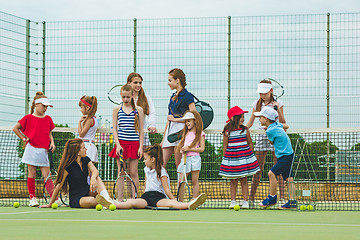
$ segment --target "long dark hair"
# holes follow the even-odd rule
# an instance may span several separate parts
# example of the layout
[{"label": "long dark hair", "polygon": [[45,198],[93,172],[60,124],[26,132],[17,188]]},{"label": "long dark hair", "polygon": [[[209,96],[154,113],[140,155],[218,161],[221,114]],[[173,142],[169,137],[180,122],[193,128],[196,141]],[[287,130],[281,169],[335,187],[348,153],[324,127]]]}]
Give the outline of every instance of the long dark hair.
[{"label": "long dark hair", "polygon": [[[143,88],[141,88],[140,92],[139,90],[138,98],[136,104],[141,107],[142,107],[145,115],[149,115],[150,110],[149,109],[149,105]],[[127,84],[129,84],[131,83],[133,78],[135,77],[139,77],[143,82],[143,79],[141,75],[137,73],[133,72],[129,74],[127,80]]]},{"label": "long dark hair", "polygon": [[182,86],[182,90],[176,94],[173,98],[173,101],[177,101],[178,97],[180,93],[180,92],[184,90],[187,84],[186,82],[186,78],[185,74],[182,69],[176,68],[169,71],[169,75],[171,75],[175,80],[178,79],[180,80],[180,85]]},{"label": "long dark hair", "polygon": [[[186,112],[190,112],[194,115],[195,119],[195,126],[194,126],[196,131],[195,132],[195,137],[193,141],[190,145],[189,147],[192,148],[194,147],[200,142],[201,134],[203,130],[203,123],[202,119],[200,115],[197,111],[188,111]],[[183,129],[183,133],[182,138],[176,149],[177,149],[178,153],[183,146],[184,146],[185,138],[189,130],[185,123],[185,125]]]},{"label": "long dark hair", "polygon": [[147,154],[152,158],[153,156],[155,159],[155,169],[157,174],[157,178],[160,179],[161,175],[161,171],[163,163],[163,154],[162,147],[159,145],[161,144],[154,144],[154,145],[149,147],[145,152]]},{"label": "long dark hair", "polygon": [[[64,177],[64,173],[65,169],[77,159],[79,151],[80,151],[81,145],[83,142],[83,140],[79,138],[75,138],[77,139],[70,139],[66,142],[65,146],[60,163],[59,167],[58,168],[58,174],[57,176],[55,185],[56,185],[62,182]],[[68,193],[69,189],[68,188],[68,182],[66,178],[65,180],[61,190],[64,193]]]},{"label": "long dark hair", "polygon": [[[134,91],[130,84],[125,84],[125,85],[121,87],[121,89],[120,94],[123,91],[129,91],[131,92],[131,96],[133,96],[133,90]],[[134,121],[134,126],[136,131],[139,131],[140,128],[139,123],[139,119],[138,114],[135,114]],[[134,98],[132,97],[131,101],[131,105],[134,112],[136,110],[136,106],[134,100]]]},{"label": "long dark hair", "polygon": [[242,133],[247,129],[246,126],[245,126],[241,124],[240,126],[240,122],[241,116],[242,118],[244,114],[240,114],[242,115],[236,115],[231,118],[229,122],[225,125],[223,130],[222,133],[224,135],[229,136],[231,132],[232,131],[239,128],[243,131],[240,132]]}]

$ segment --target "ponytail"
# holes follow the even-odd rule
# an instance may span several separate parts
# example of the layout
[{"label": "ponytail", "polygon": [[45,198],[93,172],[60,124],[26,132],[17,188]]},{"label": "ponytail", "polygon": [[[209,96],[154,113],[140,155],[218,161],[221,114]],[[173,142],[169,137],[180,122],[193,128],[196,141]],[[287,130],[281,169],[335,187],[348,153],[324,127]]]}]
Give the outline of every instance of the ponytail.
[{"label": "ponytail", "polygon": [[154,145],[149,147],[145,152],[147,154],[152,158],[153,156],[155,159],[155,169],[157,174],[157,178],[160,179],[161,177],[161,171],[163,164],[163,153],[162,148],[160,144],[154,144]]},{"label": "ponytail", "polygon": [[182,69],[176,68],[169,71],[169,75],[171,75],[175,80],[178,79],[180,80],[180,85],[182,86],[182,90],[175,95],[172,99],[174,100],[172,101],[177,101],[179,95],[185,88],[187,84],[186,82],[186,78],[185,74]]},{"label": "ponytail", "polygon": [[[92,119],[95,115],[97,111],[97,98],[95,96],[89,97],[91,96],[84,96],[80,99],[79,103],[79,107],[84,106],[91,106],[87,115],[87,116],[83,122],[83,126],[89,119]],[[85,101],[86,103],[82,102]]]}]

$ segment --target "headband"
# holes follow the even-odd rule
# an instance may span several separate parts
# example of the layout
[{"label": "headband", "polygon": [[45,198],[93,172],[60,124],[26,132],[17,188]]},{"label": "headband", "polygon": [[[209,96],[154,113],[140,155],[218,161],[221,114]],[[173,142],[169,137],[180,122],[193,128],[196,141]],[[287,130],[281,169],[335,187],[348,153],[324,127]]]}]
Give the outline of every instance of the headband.
[{"label": "headband", "polygon": [[91,108],[92,106],[92,105],[84,100],[85,96],[83,96],[80,100],[80,101]]}]

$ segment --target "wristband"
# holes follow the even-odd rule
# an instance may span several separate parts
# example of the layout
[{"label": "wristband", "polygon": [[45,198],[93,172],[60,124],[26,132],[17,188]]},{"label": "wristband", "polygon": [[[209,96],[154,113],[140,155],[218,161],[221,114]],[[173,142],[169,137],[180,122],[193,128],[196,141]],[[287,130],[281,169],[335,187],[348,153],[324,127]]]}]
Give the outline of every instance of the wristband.
[{"label": "wristband", "polygon": [[25,137],[21,140],[24,142],[26,142],[26,137]]}]

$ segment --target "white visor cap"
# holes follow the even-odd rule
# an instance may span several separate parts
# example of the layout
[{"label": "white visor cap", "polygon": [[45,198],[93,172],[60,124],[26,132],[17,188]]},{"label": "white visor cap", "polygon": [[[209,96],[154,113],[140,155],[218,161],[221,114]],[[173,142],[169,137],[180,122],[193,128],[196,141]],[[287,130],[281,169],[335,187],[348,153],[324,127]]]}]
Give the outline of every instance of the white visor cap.
[{"label": "white visor cap", "polygon": [[265,107],[259,112],[254,112],[254,114],[257,118],[258,117],[262,116],[267,118],[273,121],[276,121],[277,117],[278,119],[278,115],[277,111],[270,107]]},{"label": "white visor cap", "polygon": [[182,116],[182,120],[195,119],[195,117],[193,113],[189,112],[187,112],[184,116],[183,118]]},{"label": "white visor cap", "polygon": [[35,104],[40,103],[46,106],[48,106],[53,107],[53,106],[50,102],[48,98],[40,98],[35,100]]},{"label": "white visor cap", "polygon": [[256,93],[268,93],[272,88],[272,84],[268,83],[259,83],[258,86]]}]

